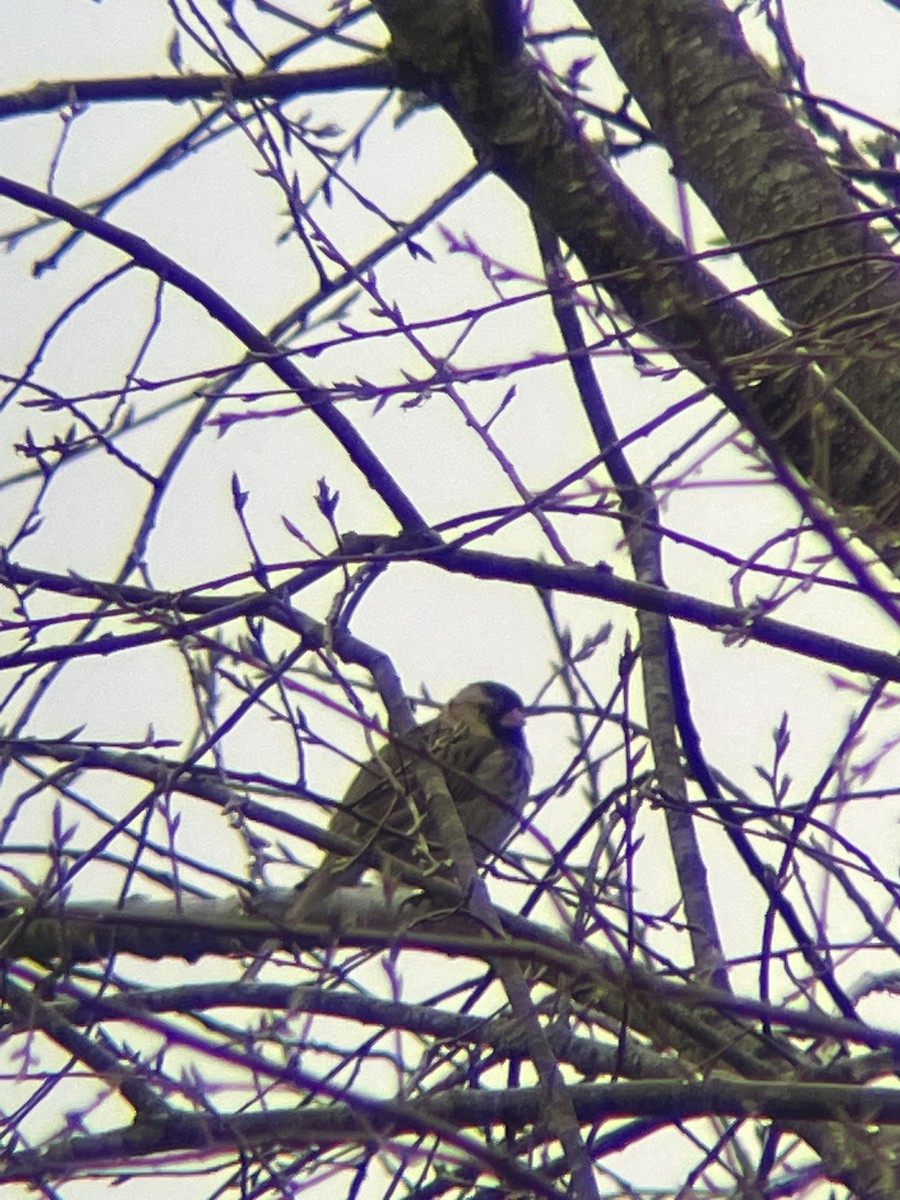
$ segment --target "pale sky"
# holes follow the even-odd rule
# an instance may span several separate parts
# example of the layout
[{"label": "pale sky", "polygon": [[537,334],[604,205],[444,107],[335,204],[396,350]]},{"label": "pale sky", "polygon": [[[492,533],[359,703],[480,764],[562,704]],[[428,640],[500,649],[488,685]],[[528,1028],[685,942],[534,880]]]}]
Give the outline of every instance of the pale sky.
[{"label": "pale sky", "polygon": [[[341,492],[337,518],[342,531],[394,533],[395,523],[312,415],[239,422],[223,436],[211,426],[194,439],[160,505],[144,556],[150,581],[158,589],[201,588],[247,570],[251,553],[232,504],[232,476],[249,496],[244,515],[266,563],[294,563],[309,556],[282,518],[326,551],[334,539],[314,500],[319,477]],[[590,435],[564,365],[551,361],[518,372],[515,397],[489,427],[508,474],[466,417],[484,422],[502,401],[513,377],[459,384],[455,398],[434,390],[411,407],[390,393],[377,415],[371,401],[349,400],[342,405],[432,523],[516,503],[515,475],[525,496],[549,487],[591,456]],[[308,252],[290,232],[286,201],[247,129],[217,123],[224,135],[119,202],[104,214],[194,271],[265,331],[310,296],[318,285]],[[559,656],[536,597],[522,588],[479,582],[413,564],[392,570],[372,587],[356,613],[352,632],[389,653],[411,694],[424,685],[440,700],[471,679],[497,678],[534,700]],[[796,782],[787,800],[799,803],[826,766],[862,696],[833,682],[848,674],[753,644],[729,647],[704,629],[677,627],[696,718],[710,762],[753,795],[763,789],[758,767],[772,764],[772,731],[789,711],[793,736],[784,767]],[[155,386],[130,395],[138,420],[204,389],[218,368],[240,360],[241,348],[206,313],[168,287],[160,304],[150,274],[132,270],[77,307],[46,347],[34,379],[41,389],[84,398],[83,412],[101,422],[130,371]],[[313,154],[297,154],[298,175],[329,271],[339,254],[351,262],[391,235],[393,222],[409,221],[473,165],[463,142],[437,110],[416,111],[396,129],[397,104],[374,91],[303,97],[289,107],[294,118],[307,110],[313,148],[345,151],[354,133],[365,130],[359,159],[345,158],[346,189],[336,188],[330,205],[315,193],[322,171]],[[295,361],[316,383],[330,388],[364,379],[385,391],[428,378],[441,357],[460,370],[558,353],[559,343],[546,306],[534,298],[480,320],[418,328],[416,346],[390,325],[376,299],[358,292],[342,318],[354,339],[325,323],[338,300],[320,304],[296,346],[335,343]],[[377,266],[377,296],[413,323],[535,292],[538,267],[524,208],[490,178],[453,205],[418,240],[434,261],[401,250]],[[0,74],[5,92],[47,81],[170,72],[171,15],[164,1],[5,0],[0,18]],[[59,113],[0,121],[0,161],[11,176],[82,205],[104,195],[198,121],[194,107],[157,102],[94,106],[71,121],[62,147]],[[72,662],[39,701],[25,728],[34,736],[58,736],[84,724],[83,737],[104,741],[190,737],[196,717],[184,661],[168,646]],[[151,492],[146,479],[115,455],[95,452],[57,471],[39,505],[41,526],[14,548],[15,562],[108,580],[120,573]],[[812,89],[896,124],[900,121],[900,80],[896,66],[900,13],[874,0],[785,0],[784,7]],[[688,484],[664,497],[663,521],[686,536],[748,556],[797,519],[793,507],[725,438],[725,424],[701,439],[663,480]],[[20,372],[60,310],[123,260],[82,237],[37,278],[32,267],[63,245],[67,232],[56,225],[15,239],[0,260],[0,368],[6,381]],[[65,436],[72,415],[24,406],[34,389],[0,410],[0,543],[12,542],[38,498],[39,480],[16,445]],[[816,586],[785,601],[777,617],[889,650],[900,644],[886,618],[851,592]],[[693,391],[693,381],[641,378],[624,355],[597,356],[598,375],[621,434],[640,428]],[[584,668],[599,697],[612,693],[631,613],[584,599],[559,597],[556,608],[576,647],[611,620],[613,633]],[[291,778],[297,763],[286,729],[257,710],[223,742],[229,766]],[[758,950],[759,926],[746,918],[757,892],[725,857],[713,886],[729,954]],[[842,812],[841,829],[895,875],[900,802],[893,796]],[[554,520],[571,558],[630,573],[614,521],[600,513]],[[731,604],[733,567],[685,546],[667,545],[666,572],[671,588]],[[118,438],[117,447],[149,473],[161,469],[193,411],[192,400]],[[662,911],[671,903],[673,882],[656,811],[646,811],[637,868],[641,908]],[[660,155],[650,152],[622,160],[622,176],[676,230],[676,192]],[[209,810],[185,804],[176,841],[185,854],[215,854],[240,874],[244,847],[219,827],[211,843]],[[549,785],[571,756],[570,726],[556,714],[531,720],[537,789]],[[716,411],[705,401],[633,446],[635,469],[648,473]],[[257,369],[243,377],[219,413],[271,412],[295,404],[270,373]],[[553,558],[552,548],[533,519],[523,519],[475,548]],[[322,706],[306,711],[314,730],[353,756],[366,753],[361,731]],[[309,758],[311,783],[336,796],[348,780],[347,762],[335,753],[315,748]],[[537,833],[558,842],[583,813],[574,792],[547,805]],[[269,51],[299,34],[239,3],[236,12]],[[855,769],[895,736],[896,710],[885,706],[869,723]],[[50,809],[34,804],[18,819],[16,841],[47,841]],[[325,44],[287,64],[298,69],[357,59],[358,50]],[[331,578],[297,598],[297,606],[325,620],[339,585]],[[867,787],[896,788],[900,754],[893,746],[875,762]],[[34,220],[25,208],[0,200],[0,231],[29,231]],[[94,781],[95,795],[117,812],[135,801],[111,779]],[[535,25],[558,29],[571,18],[568,4],[537,3]],[[329,5],[286,0],[286,10],[323,22]],[[758,575],[745,580],[739,599],[749,605],[770,583]],[[32,603],[33,615],[66,612],[65,598]],[[712,239],[715,226],[695,204],[694,233]],[[6,703],[4,722],[18,715],[33,682]],[[84,872],[77,894],[96,896],[102,877]],[[182,38],[184,59],[195,71],[212,69]],[[783,565],[794,546],[772,545],[763,561]],[[562,43],[544,48],[562,61],[584,50]],[[446,254],[449,234],[482,252]],[[378,25],[354,26],[353,35],[375,43]],[[244,69],[254,69],[254,56],[229,39]],[[210,2],[200,8],[221,27],[221,7]],[[737,286],[748,278],[736,263],[725,274]],[[858,137],[862,126],[835,113],[837,122]],[[540,842],[524,834],[519,850],[536,853]],[[756,967],[735,975],[752,992]],[[821,548],[807,539],[796,567]],[[219,718],[237,702],[225,689]],[[289,643],[269,634],[273,656]],[[758,30],[753,44],[768,54],[766,35]],[[359,203],[358,193],[375,199],[377,213]],[[564,703],[557,686],[545,701]],[[291,882],[287,866],[272,881]]]}]

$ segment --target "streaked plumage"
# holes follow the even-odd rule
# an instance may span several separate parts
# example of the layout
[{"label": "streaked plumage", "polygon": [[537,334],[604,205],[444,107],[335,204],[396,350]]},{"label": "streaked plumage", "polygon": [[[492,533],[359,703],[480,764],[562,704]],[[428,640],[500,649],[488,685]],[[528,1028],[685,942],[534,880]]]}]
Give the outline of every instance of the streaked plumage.
[{"label": "streaked plumage", "polygon": [[[478,864],[499,850],[516,826],[529,789],[532,765],[522,732],[525,716],[522,700],[513,690],[494,682],[478,682],[460,691],[434,719],[418,727],[416,733],[436,764],[441,767]],[[422,811],[415,767],[422,754],[411,749],[412,741],[397,740],[389,744],[359,770],[328,827],[335,833],[354,840],[361,847],[384,851],[427,872],[448,871],[434,824]],[[336,888],[357,883],[367,867],[361,860],[329,855],[301,886],[285,918],[289,924],[298,923],[309,916]]]}]

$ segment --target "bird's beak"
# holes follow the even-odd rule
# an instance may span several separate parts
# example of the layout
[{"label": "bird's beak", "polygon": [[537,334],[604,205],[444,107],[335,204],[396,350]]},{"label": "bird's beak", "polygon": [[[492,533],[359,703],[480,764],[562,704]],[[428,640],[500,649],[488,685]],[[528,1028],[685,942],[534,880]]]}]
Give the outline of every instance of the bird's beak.
[{"label": "bird's beak", "polygon": [[518,707],[511,710],[500,719],[499,724],[505,727],[521,728],[525,725],[527,718],[527,713],[524,708]]}]

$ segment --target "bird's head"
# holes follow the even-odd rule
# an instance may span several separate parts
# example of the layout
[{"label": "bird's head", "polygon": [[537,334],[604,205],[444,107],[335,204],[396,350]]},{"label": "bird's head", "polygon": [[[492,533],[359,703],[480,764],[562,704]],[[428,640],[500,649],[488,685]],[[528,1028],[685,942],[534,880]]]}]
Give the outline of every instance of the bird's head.
[{"label": "bird's head", "polygon": [[477,724],[486,725],[492,735],[502,741],[522,742],[523,738],[522,729],[526,719],[526,709],[521,697],[507,686],[492,681],[481,681],[469,685],[452,698],[447,707],[451,716]]}]

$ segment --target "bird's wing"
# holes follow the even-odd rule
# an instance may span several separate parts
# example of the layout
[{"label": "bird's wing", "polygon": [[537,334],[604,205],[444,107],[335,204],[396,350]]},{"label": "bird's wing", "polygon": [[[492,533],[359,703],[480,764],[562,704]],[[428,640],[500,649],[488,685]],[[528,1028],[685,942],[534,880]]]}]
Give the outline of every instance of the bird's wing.
[{"label": "bird's wing", "polygon": [[469,838],[476,860],[480,862],[499,849],[518,825],[520,814],[527,799],[531,776],[531,758],[524,746],[509,745],[492,738],[483,738],[470,748],[471,758],[464,768],[454,763],[447,773],[448,785]]},{"label": "bird's wing", "polygon": [[[416,822],[412,807],[416,789],[416,764],[418,756],[412,745],[406,745],[399,739],[381,748],[377,755],[361,766],[344,796],[330,824],[331,829],[335,832],[367,841],[385,827],[399,829]],[[429,747],[440,735],[442,728],[440,718],[420,726],[416,732]]]}]

